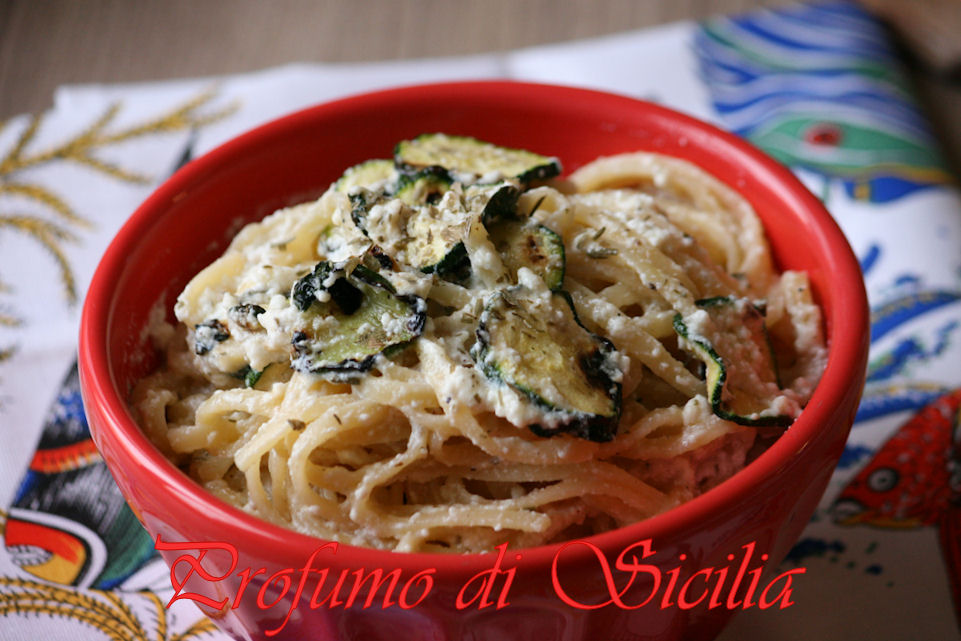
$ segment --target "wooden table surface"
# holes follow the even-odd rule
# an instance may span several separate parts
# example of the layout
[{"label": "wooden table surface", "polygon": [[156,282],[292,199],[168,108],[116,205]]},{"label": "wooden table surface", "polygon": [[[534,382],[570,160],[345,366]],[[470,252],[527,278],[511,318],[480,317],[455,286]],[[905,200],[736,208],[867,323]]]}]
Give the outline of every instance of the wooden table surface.
[{"label": "wooden table surface", "polygon": [[229,0],[0,0],[0,118],[48,108],[55,87],[65,83],[142,81],[251,71],[285,63],[364,61],[484,53],[623,31],[684,19],[786,4],[782,0]]},{"label": "wooden table surface", "polygon": [[[50,107],[54,88],[66,83],[150,81],[251,71],[291,62],[328,62],[367,61],[486,53],[630,30],[681,20],[787,4],[784,0],[0,0],[0,119]],[[961,87],[923,73],[914,74],[955,167],[961,167],[961,101]]]}]

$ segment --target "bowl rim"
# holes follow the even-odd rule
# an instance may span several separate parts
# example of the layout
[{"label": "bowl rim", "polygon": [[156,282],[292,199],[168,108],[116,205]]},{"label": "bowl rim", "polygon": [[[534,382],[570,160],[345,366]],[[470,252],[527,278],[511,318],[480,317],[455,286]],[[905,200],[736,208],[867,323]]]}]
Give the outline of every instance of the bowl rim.
[{"label": "bowl rim", "polygon": [[[216,498],[178,469],[152,443],[133,418],[109,362],[108,335],[115,299],[112,284],[119,280],[126,252],[153,223],[163,208],[214,168],[308,121],[351,110],[359,105],[398,100],[421,100],[454,93],[465,96],[495,92],[507,99],[540,95],[546,100],[575,100],[641,110],[653,120],[669,121],[688,132],[693,142],[710,139],[757,180],[778,188],[786,205],[810,215],[817,242],[831,249],[824,262],[834,281],[848,284],[850,290],[832,302],[830,317],[823,319],[832,331],[825,371],[810,401],[794,424],[756,459],[727,480],[703,494],[641,522],[584,538],[602,549],[621,549],[637,541],[650,538],[656,542],[668,532],[689,530],[694,524],[735,506],[760,488],[763,482],[819,437],[819,426],[828,422],[833,409],[859,392],[868,346],[867,300],[860,267],[840,227],[820,202],[787,168],[737,136],[678,111],[626,95],[577,87],[506,80],[473,80],[401,86],[357,94],[302,109],[270,121],[233,138],[193,160],[156,188],[125,222],[107,248],[90,282],[81,315],[78,358],[85,406],[100,412],[114,451],[119,448],[129,460],[138,460],[151,476],[180,492],[180,502],[202,510],[205,518],[219,530],[235,533],[251,547],[272,546],[279,556],[303,560],[325,540],[272,524]],[[423,552],[400,552],[342,544],[338,544],[338,556],[363,560],[371,567],[395,567],[412,571],[437,565],[440,558],[460,560],[443,566],[452,571],[473,572],[489,566],[492,552],[459,554]],[[565,543],[514,549],[524,557],[517,565],[548,565]],[[90,422],[98,447],[104,437]]]}]

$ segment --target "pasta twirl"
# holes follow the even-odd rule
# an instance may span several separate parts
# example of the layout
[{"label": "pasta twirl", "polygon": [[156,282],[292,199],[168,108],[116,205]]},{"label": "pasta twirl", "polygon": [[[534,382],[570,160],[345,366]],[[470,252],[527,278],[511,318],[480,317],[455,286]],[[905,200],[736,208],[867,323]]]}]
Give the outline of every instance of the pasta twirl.
[{"label": "pasta twirl", "polygon": [[775,273],[762,229],[750,206],[735,192],[687,162],[646,152],[599,159],[559,181],[556,160],[438,133],[401,144],[395,160],[371,161],[351,169],[318,200],[279,211],[241,231],[223,256],[193,278],[176,302],[177,328],[157,327],[165,364],[135,387],[132,402],[147,433],[168,456],[211,493],[268,521],[327,539],[401,551],[476,552],[499,545],[530,546],[600,532],[644,519],[692,498],[734,474],[763,443],[759,431],[790,424],[812,392],[826,357],[820,317],[803,273]]}]

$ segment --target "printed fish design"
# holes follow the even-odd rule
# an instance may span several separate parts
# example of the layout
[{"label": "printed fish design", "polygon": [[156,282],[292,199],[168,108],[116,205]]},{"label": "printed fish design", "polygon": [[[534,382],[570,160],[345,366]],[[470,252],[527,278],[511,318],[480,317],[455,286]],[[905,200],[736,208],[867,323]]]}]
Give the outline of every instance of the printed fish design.
[{"label": "printed fish design", "polygon": [[902,529],[929,526],[938,527],[942,553],[950,579],[956,614],[961,625],[961,415],[961,387],[942,396],[924,408],[904,424],[879,449],[874,456],[838,495],[831,508],[832,519],[841,526],[866,525],[877,527]]},{"label": "printed fish design", "polygon": [[121,584],[155,557],[153,543],[125,502],[91,439],[80,396],[77,368],[74,364],[46,418],[40,443],[9,510],[4,530],[4,545],[14,564],[35,577],[60,584],[109,590]]},{"label": "printed fish design", "polygon": [[952,181],[951,175],[898,67],[898,63],[878,22],[852,2],[831,2],[789,7],[705,21],[695,33],[693,48],[714,107],[726,126],[789,166],[804,169],[824,177],[826,194],[831,180],[839,180],[851,198],[876,202],[888,202],[923,188]]}]

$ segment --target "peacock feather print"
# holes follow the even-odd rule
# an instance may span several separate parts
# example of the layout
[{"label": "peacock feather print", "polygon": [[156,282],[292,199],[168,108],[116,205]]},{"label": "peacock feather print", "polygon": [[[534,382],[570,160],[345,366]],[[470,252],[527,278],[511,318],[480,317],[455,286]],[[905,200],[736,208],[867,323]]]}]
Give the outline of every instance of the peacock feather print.
[{"label": "peacock feather print", "polygon": [[881,203],[895,200],[917,190],[950,182],[951,177],[923,115],[916,105],[882,26],[851,1],[798,5],[702,22],[693,37],[693,49],[713,106],[726,127],[744,137],[786,165],[821,176],[825,199],[833,184],[840,184],[852,199]]},{"label": "peacock feather print", "polygon": [[171,625],[173,617],[155,590],[169,590],[169,584],[164,584],[166,569],[154,549],[153,542],[126,503],[91,438],[80,395],[76,362],[69,370],[46,418],[40,441],[10,507],[0,511],[0,549],[21,575],[0,576],[0,631],[5,617],[62,618],[96,630],[110,640],[185,641],[206,636],[217,629],[210,620],[193,611],[190,625],[175,634]]},{"label": "peacock feather print", "polygon": [[154,557],[153,543],[125,502],[92,440],[82,405],[77,367],[74,363],[67,375],[45,421],[41,439],[8,512],[5,529],[4,545],[13,563],[31,576],[60,584],[107,589],[116,587]]}]

